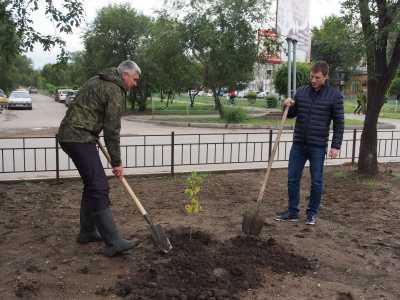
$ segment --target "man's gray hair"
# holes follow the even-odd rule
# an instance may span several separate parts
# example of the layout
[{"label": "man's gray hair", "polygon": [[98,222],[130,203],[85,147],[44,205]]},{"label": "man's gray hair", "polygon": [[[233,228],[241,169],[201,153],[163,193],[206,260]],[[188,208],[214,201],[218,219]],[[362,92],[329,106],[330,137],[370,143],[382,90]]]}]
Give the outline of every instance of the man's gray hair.
[{"label": "man's gray hair", "polygon": [[135,72],[139,75],[141,75],[141,70],[140,68],[134,61],[130,60],[125,60],[118,65],[117,69],[119,74],[122,75],[122,73],[127,72],[131,74]]}]

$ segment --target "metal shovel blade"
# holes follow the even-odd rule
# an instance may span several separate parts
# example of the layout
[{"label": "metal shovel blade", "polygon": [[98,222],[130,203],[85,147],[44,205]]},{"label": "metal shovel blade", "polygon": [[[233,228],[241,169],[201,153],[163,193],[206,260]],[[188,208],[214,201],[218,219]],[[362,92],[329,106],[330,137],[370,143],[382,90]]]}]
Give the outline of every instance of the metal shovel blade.
[{"label": "metal shovel blade", "polygon": [[254,236],[259,236],[262,230],[264,224],[264,220],[259,214],[259,213],[258,209],[252,209],[254,210],[249,210],[244,213],[243,215],[242,228],[242,232],[247,235]]},{"label": "metal shovel blade", "polygon": [[173,248],[171,243],[167,236],[166,235],[162,227],[158,224],[154,224],[149,227],[151,227],[152,237],[154,242],[162,252],[167,253]]},{"label": "metal shovel blade", "polygon": [[144,214],[143,216],[150,227],[153,241],[155,244],[162,252],[167,253],[173,248],[171,243],[167,236],[166,235],[162,227],[158,224],[154,224],[148,214]]}]

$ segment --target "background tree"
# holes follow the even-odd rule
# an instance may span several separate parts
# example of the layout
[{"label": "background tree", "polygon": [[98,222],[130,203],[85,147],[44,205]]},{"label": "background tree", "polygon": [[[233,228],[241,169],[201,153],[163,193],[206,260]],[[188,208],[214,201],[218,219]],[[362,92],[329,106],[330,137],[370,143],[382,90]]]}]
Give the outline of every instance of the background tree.
[{"label": "background tree", "polygon": [[330,65],[330,78],[337,78],[337,72],[343,72],[347,77],[355,67],[359,64],[364,52],[364,46],[360,37],[361,32],[361,28],[352,26],[344,17],[336,16],[331,16],[324,19],[321,27],[312,29],[311,57],[312,61],[324,60]]},{"label": "background tree", "polygon": [[[40,83],[40,74],[33,71],[31,63],[22,53],[26,50],[32,50],[35,43],[41,44],[45,50],[49,50],[53,46],[58,45],[62,47],[62,55],[65,55],[64,47],[65,43],[59,36],[53,35],[44,35],[34,29],[32,17],[32,13],[43,7],[47,17],[54,22],[59,32],[71,33],[74,27],[79,26],[82,20],[83,14],[83,9],[81,1],[77,0],[54,1],[50,0],[43,1],[37,0],[6,0],[0,2],[0,80],[1,88],[9,91],[19,85],[35,85]],[[28,73],[30,78],[28,80]]]},{"label": "background tree", "polygon": [[396,97],[400,95],[400,76],[398,77],[397,77],[392,81],[391,86],[388,92],[389,95],[392,96]]},{"label": "background tree", "polygon": [[108,67],[115,67],[122,61],[128,58],[135,60],[141,66],[142,74],[139,84],[139,88],[134,91],[131,98],[135,103],[138,102],[140,110],[144,110],[146,105],[146,99],[149,94],[151,85],[149,81],[151,77],[151,63],[146,56],[143,47],[149,38],[152,20],[148,17],[137,13],[135,9],[131,8],[127,3],[123,5],[112,5],[101,9],[89,29],[84,36],[85,52],[84,59],[88,77],[93,76],[101,70]]},{"label": "background tree", "polygon": [[59,32],[71,33],[74,27],[78,27],[82,23],[84,11],[81,0],[66,0],[62,1],[46,0],[6,0],[1,2],[5,7],[7,13],[11,15],[14,21],[17,34],[21,41],[21,46],[25,49],[33,50],[34,43],[39,43],[43,46],[44,50],[48,50],[52,47],[58,45],[64,48],[65,42],[58,36],[44,35],[34,29],[33,24],[32,13],[43,7],[46,15],[52,22],[54,22]]},{"label": "background tree", "polygon": [[53,85],[59,87],[68,87],[70,84],[67,71],[67,63],[63,62],[58,62],[60,63],[52,64],[45,64],[41,71],[41,75],[45,81],[45,82]]},{"label": "background tree", "polygon": [[380,111],[384,103],[384,99],[399,66],[400,62],[400,1],[374,0],[345,0],[342,5],[347,14],[348,19],[357,25],[361,23],[363,32],[363,41],[365,46],[367,62],[368,82],[368,92],[367,96],[368,100],[367,111],[364,123],[359,156],[358,169],[361,174],[370,175],[374,175],[378,172],[377,155],[377,123]]},{"label": "background tree", "polygon": [[85,60],[87,64],[88,75],[93,76],[100,70],[109,67],[118,65],[122,61],[129,57],[134,60],[137,60],[137,50],[142,45],[149,34],[151,19],[148,17],[137,13],[135,9],[131,8],[127,3],[122,5],[112,5],[102,8],[98,13],[95,19],[84,36],[85,52]]},{"label": "background tree", "polygon": [[154,74],[152,84],[153,88],[157,88],[161,94],[167,94],[167,106],[170,99],[178,92],[186,91],[201,86],[201,67],[196,64],[188,52],[187,46],[185,42],[185,26],[177,20],[172,18],[166,14],[161,14],[153,24],[148,42],[146,46],[145,54],[152,63]]},{"label": "background tree", "polygon": [[206,1],[198,0],[196,1],[190,1],[190,8],[188,13],[183,18],[187,28],[187,39],[189,48],[193,57],[203,68],[203,81],[204,85],[212,90],[214,95],[215,105],[221,117],[223,116],[223,108],[219,97],[221,92],[222,88],[233,86],[237,83],[249,81],[252,79],[253,71],[253,67],[256,61],[257,49],[255,36],[256,22],[260,23],[266,17],[269,4],[267,1],[258,0],[250,0],[246,1],[238,0],[224,0]]},{"label": "background tree", "polygon": [[[281,95],[283,95],[287,96],[288,74],[288,68],[287,64],[283,64],[275,74],[274,81],[275,88],[277,92]],[[295,88],[299,88],[301,86],[307,85],[309,83],[310,67],[308,64],[304,63],[296,63],[296,78],[297,84],[296,82],[297,87]]]},{"label": "background tree", "polygon": [[12,70],[11,66],[12,66],[19,52],[20,42],[17,35],[16,30],[16,26],[11,17],[11,13],[6,10],[6,2],[0,2],[0,65],[0,88],[8,92],[12,89],[14,84],[11,76]]}]

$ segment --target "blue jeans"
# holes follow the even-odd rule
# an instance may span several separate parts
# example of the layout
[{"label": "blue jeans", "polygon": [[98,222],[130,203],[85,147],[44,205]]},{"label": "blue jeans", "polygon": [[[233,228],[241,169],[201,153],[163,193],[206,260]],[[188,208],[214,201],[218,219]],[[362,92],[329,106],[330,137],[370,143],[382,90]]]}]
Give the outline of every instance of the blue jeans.
[{"label": "blue jeans", "polygon": [[313,215],[317,214],[320,205],[323,188],[323,170],[326,148],[317,146],[298,144],[293,144],[290,153],[288,171],[288,205],[290,213],[297,216],[299,212],[298,206],[300,198],[300,182],[306,161],[309,160],[310,164],[311,182],[311,187],[310,198],[307,211],[307,215]]}]

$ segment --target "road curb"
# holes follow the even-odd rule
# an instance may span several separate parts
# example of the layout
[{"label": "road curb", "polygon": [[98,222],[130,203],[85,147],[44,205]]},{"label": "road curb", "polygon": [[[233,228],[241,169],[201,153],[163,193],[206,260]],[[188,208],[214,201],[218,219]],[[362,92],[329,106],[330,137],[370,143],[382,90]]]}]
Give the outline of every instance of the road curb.
[{"label": "road curb", "polygon": [[[206,128],[229,129],[278,129],[278,126],[264,125],[237,124],[229,123],[208,123],[190,122],[186,121],[184,122],[176,121],[154,120],[146,120],[138,118],[136,119],[125,118],[126,121],[137,122],[166,126],[179,127],[187,127]],[[396,126],[388,123],[378,122],[377,127],[379,129],[396,129]],[[349,126],[345,126],[346,129],[363,129],[363,125],[351,125]],[[284,130],[291,130],[295,127],[291,126],[284,126]]]}]

